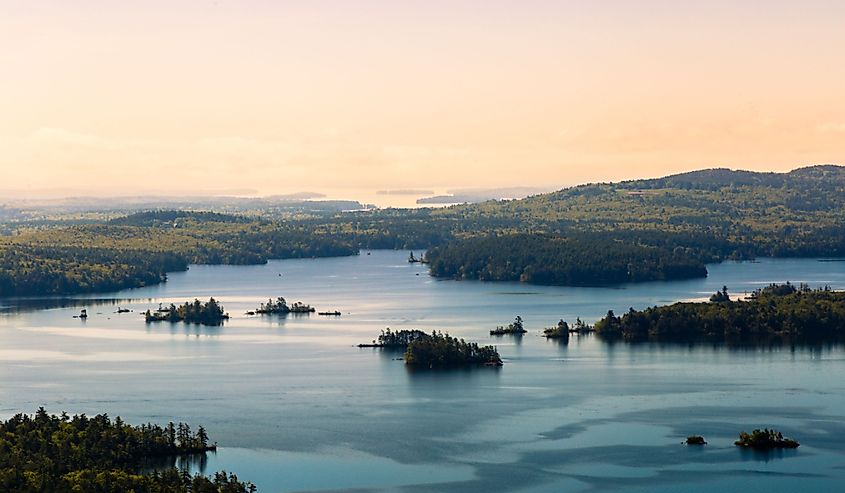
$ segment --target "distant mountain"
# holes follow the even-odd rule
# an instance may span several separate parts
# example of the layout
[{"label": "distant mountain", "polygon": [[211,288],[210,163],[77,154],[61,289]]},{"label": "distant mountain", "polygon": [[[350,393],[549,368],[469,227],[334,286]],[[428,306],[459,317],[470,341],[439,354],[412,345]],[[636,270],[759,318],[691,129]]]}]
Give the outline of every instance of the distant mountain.
[{"label": "distant mountain", "polygon": [[697,188],[701,187],[709,189],[727,186],[758,186],[775,187],[794,186],[803,183],[817,183],[821,180],[845,181],[845,167],[834,165],[815,165],[796,169],[787,173],[765,172],[758,172],[720,168],[707,169],[672,175],[661,178],[644,180],[636,180],[619,183],[622,186],[640,188]]},{"label": "distant mountain", "polygon": [[[845,167],[833,165],[802,167],[786,173],[758,172],[717,168],[672,175],[660,178],[608,183],[583,185],[529,198],[512,205],[503,207],[518,210],[531,209],[534,204],[547,204],[560,213],[586,221],[604,220],[618,222],[628,218],[654,215],[653,207],[662,207],[666,220],[684,222],[683,215],[698,214],[709,216],[708,222],[725,217],[712,215],[717,212],[753,216],[765,215],[781,221],[787,219],[801,221],[809,218],[786,216],[777,207],[792,211],[845,211]],[[584,202],[586,197],[594,197],[599,203]],[[605,215],[605,211],[613,210],[613,214]],[[581,199],[576,203],[571,201],[577,197]]]}]

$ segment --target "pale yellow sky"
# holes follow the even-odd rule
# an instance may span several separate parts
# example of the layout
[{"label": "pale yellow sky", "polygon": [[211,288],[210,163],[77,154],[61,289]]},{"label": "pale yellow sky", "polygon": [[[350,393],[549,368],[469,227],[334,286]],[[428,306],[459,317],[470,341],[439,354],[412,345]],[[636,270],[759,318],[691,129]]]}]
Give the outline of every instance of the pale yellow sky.
[{"label": "pale yellow sky", "polygon": [[310,190],[352,198],[385,189],[556,185],[643,177],[713,166],[782,171],[814,163],[845,163],[845,1],[509,1],[208,1],[162,2],[0,0],[0,190],[71,189],[80,193],[135,193],[246,189],[265,194]]}]

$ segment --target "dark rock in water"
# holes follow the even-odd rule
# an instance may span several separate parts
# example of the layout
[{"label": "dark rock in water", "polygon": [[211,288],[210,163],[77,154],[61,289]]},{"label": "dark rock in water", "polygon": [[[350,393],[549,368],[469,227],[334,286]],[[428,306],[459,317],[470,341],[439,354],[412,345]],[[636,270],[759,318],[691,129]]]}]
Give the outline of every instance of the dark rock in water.
[{"label": "dark rock in water", "polygon": [[703,445],[707,444],[703,436],[693,435],[686,437],[685,444],[688,445]]}]

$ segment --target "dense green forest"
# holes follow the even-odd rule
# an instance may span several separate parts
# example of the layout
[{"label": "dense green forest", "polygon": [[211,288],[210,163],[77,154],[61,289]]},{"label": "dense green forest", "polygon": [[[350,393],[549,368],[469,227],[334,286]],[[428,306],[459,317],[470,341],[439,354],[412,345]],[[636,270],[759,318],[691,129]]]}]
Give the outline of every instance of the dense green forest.
[{"label": "dense green forest", "polygon": [[845,256],[845,166],[815,166],[784,173],[758,173],[720,169],[705,170],[658,179],[585,185],[514,201],[495,201],[431,211],[433,218],[487,226],[475,233],[462,230],[445,246],[435,246],[429,254],[433,276],[494,280],[516,280],[546,284],[598,284],[705,276],[703,263],[731,259],[747,259],[759,256]]},{"label": "dense green forest", "polygon": [[[33,416],[20,414],[0,423],[0,491],[27,493],[68,493],[75,492],[120,493],[240,493],[255,492],[253,484],[240,482],[236,476],[220,471],[210,478],[199,475],[191,476],[172,467],[176,456],[190,454],[201,454],[214,448],[204,428],[200,426],[194,433],[186,423],[170,423],[164,427],[152,424],[132,426],[117,418],[112,420],[105,414],[89,417],[82,415],[69,416],[63,413],[59,416],[49,414],[42,407]],[[171,467],[154,467],[168,462]]]},{"label": "dense green forest", "polygon": [[291,258],[353,255],[359,251],[353,244],[310,227],[269,222],[213,213],[164,212],[141,213],[104,223],[19,231],[16,235],[0,238],[0,296],[21,296],[63,294],[118,290],[156,284],[166,279],[166,273],[187,269],[189,263],[212,264],[261,264],[272,258]]},{"label": "dense green forest", "polygon": [[115,248],[29,244],[22,242],[0,245],[0,296],[20,296],[75,293],[99,291],[110,291],[156,284],[166,279],[166,272],[187,270],[187,260],[182,256],[168,252],[147,251],[141,252]]},{"label": "dense green forest", "polygon": [[480,236],[430,249],[427,255],[432,276],[462,279],[476,279],[488,281],[520,281],[539,284],[590,285],[657,280],[681,279],[707,276],[704,261],[680,246],[673,248],[645,245],[594,234],[566,237],[546,235],[512,234],[514,235]]},{"label": "dense green forest", "polygon": [[511,280],[549,284],[599,284],[705,276],[704,263],[764,256],[845,256],[845,166],[813,166],[786,173],[764,173],[711,169],[655,179],[584,185],[518,200],[488,202],[437,209],[394,209],[348,212],[325,211],[273,219],[257,210],[250,216],[184,211],[147,211],[107,220],[20,222],[8,215],[0,237],[0,296],[67,294],[143,286],[162,281],[166,272],[184,270],[191,263],[220,264],[258,264],[270,259],[354,255],[364,248],[430,249],[431,273],[437,276],[472,279]]},{"label": "dense green forest", "polygon": [[731,300],[726,288],[712,296],[710,302],[682,303],[650,308],[641,311],[631,310],[620,317],[611,311],[595,325],[596,332],[603,337],[611,339],[621,338],[627,341],[675,341],[679,342],[706,341],[737,343],[787,342],[810,343],[839,342],[845,340],[845,293],[822,289],[811,290],[806,286],[795,286],[791,284],[769,286],[754,292],[749,300]]},{"label": "dense green forest", "polygon": [[731,255],[731,245],[738,255],[845,255],[845,215],[845,166],[813,166],[786,173],[759,173],[721,169],[704,170],[657,179],[585,185],[514,201],[490,202],[433,211],[432,214],[457,218],[485,219],[491,223],[522,224],[533,232],[562,233],[569,231],[637,232],[680,233],[691,235],[690,239],[697,241],[704,237],[710,238],[721,247],[720,255]]}]

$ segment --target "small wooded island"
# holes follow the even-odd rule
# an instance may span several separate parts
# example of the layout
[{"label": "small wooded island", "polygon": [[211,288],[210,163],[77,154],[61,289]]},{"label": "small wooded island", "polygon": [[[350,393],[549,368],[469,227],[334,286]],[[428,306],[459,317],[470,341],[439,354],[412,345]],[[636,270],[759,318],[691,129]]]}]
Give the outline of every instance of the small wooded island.
[{"label": "small wooded island", "polygon": [[192,323],[206,325],[220,325],[230,317],[214,298],[210,298],[208,302],[203,303],[196,299],[192,302],[186,302],[182,305],[177,307],[175,304],[171,304],[167,307],[160,307],[156,311],[147,310],[144,314],[146,322],[159,322],[163,321]]},{"label": "small wooded island", "polygon": [[284,297],[277,297],[276,300],[269,299],[267,303],[262,303],[253,313],[262,314],[285,315],[291,313],[312,313],[317,310],[309,305],[299,302],[294,302],[293,304],[289,305]]},{"label": "small wooded island", "polygon": [[569,337],[570,329],[568,323],[561,319],[556,326],[547,328],[544,329],[543,334],[545,338],[552,339],[557,339],[561,341],[568,341]]},{"label": "small wooded island", "polygon": [[800,445],[797,441],[784,437],[781,432],[775,430],[765,429],[756,429],[751,433],[741,432],[739,438],[735,443],[736,446],[764,450],[782,448],[796,448]]},{"label": "small wooded island", "polygon": [[405,350],[403,358],[408,367],[426,369],[439,369],[478,366],[502,366],[503,362],[495,346],[482,346],[436,331],[429,334],[419,330],[406,330],[392,331],[388,328],[381,333],[377,339],[370,344],[359,344],[358,347],[373,347]]},{"label": "small wooded island", "polygon": [[527,333],[527,331],[524,327],[523,321],[521,316],[517,316],[513,323],[508,324],[508,326],[499,326],[495,329],[490,331],[490,335],[507,335],[505,334],[521,335]]},{"label": "small wooded island", "polygon": [[164,427],[153,424],[134,426],[124,423],[119,416],[112,421],[105,413],[88,418],[85,414],[70,416],[64,412],[58,416],[48,414],[42,407],[33,415],[18,414],[0,423],[0,491],[17,492],[47,492],[150,493],[158,492],[179,493],[251,493],[257,490],[251,483],[239,481],[235,475],[220,471],[210,478],[198,474],[192,477],[174,467],[176,457],[201,454],[216,449],[216,445],[210,443],[205,429],[200,425],[194,433],[186,423],[169,423]]},{"label": "small wooded island", "polygon": [[612,339],[619,338],[629,341],[671,341],[678,342],[701,341],[747,343],[776,342],[781,341],[803,343],[838,342],[845,339],[845,292],[836,292],[829,288],[811,289],[805,285],[774,284],[756,291],[746,300],[731,300],[726,287],[712,296],[709,302],[685,302],[637,311],[632,309],[619,318],[611,311],[595,325],[596,332],[603,337]]}]

